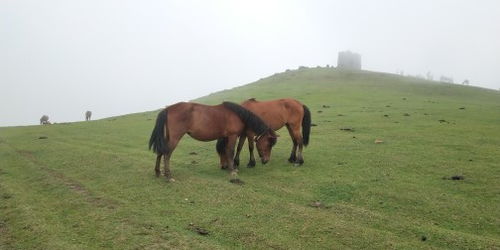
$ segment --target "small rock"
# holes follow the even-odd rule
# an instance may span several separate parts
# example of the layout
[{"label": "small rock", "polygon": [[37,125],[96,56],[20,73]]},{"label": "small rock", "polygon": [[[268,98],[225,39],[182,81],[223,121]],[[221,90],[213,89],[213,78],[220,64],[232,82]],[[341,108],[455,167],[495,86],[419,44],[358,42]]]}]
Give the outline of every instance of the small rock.
[{"label": "small rock", "polygon": [[209,233],[209,231],[198,226],[193,223],[190,223],[189,225],[189,229],[195,232],[196,232],[201,235],[208,235]]},{"label": "small rock", "polygon": [[322,203],[318,201],[315,201],[309,204],[311,207],[319,208],[323,207]]},{"label": "small rock", "polygon": [[379,144],[383,143],[383,140],[379,139],[375,139],[374,143],[377,144]]},{"label": "small rock", "polygon": [[458,175],[454,175],[456,176],[453,176],[449,179],[454,180],[464,180],[464,176]]},{"label": "small rock", "polygon": [[443,180],[464,180],[464,176],[460,175],[453,175],[455,176],[447,177],[442,177]]},{"label": "small rock", "polygon": [[348,127],[343,127],[345,128],[340,128],[340,130],[353,132],[354,130],[354,128]]}]

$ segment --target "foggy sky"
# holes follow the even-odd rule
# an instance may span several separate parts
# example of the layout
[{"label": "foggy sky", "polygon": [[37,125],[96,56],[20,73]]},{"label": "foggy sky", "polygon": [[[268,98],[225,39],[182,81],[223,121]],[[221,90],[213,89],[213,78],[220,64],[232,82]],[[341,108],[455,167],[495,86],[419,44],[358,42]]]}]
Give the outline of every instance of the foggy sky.
[{"label": "foggy sky", "polygon": [[500,89],[500,1],[396,1],[264,1],[130,1],[118,0],[52,1],[1,0],[0,6],[0,126],[37,124],[43,114],[49,115],[52,122],[59,122],[83,120],[85,110],[93,110],[94,119],[156,109],[178,101],[185,101],[221,90],[249,83],[272,74],[301,66],[336,65],[337,52],[350,49],[361,54],[363,69],[395,73],[398,69],[413,75],[432,72],[435,78],[445,74],[459,83],[468,78],[472,85]]}]

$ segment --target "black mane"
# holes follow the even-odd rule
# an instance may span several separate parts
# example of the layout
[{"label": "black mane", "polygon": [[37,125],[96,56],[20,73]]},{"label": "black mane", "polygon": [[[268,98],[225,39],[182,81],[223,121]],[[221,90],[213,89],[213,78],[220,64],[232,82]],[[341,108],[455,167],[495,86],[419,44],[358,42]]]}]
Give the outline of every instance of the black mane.
[{"label": "black mane", "polygon": [[239,117],[247,127],[254,131],[257,135],[261,135],[269,130],[269,127],[257,116],[250,111],[237,104],[230,102],[222,102],[223,106],[224,106],[232,111],[239,116]]}]

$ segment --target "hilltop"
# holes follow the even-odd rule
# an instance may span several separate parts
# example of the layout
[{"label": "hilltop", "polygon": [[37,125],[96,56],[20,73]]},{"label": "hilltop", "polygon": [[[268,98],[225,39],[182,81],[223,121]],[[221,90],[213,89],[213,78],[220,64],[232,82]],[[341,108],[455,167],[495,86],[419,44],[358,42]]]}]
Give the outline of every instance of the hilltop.
[{"label": "hilltop", "polygon": [[[292,145],[285,129],[279,131],[280,137],[273,151],[271,162],[251,169],[240,167],[240,178],[246,181],[244,185],[231,185],[226,172],[219,170],[214,142],[202,143],[185,136],[172,156],[172,170],[177,181],[171,184],[154,177],[154,156],[146,147],[158,111],[146,112],[88,122],[24,127],[0,128],[0,248],[56,249],[107,248],[123,249],[144,248],[232,248],[329,249],[361,248],[380,249],[417,249],[440,248],[459,249],[500,248],[500,171],[498,167],[500,138],[500,92],[474,87],[440,83],[382,73],[362,71],[342,71],[332,68],[311,68],[283,72],[240,87],[219,92],[194,100],[205,104],[217,104],[225,100],[239,102],[252,97],[262,100],[289,97],[298,99],[311,109],[313,123],[310,144],[304,151],[305,164],[298,168],[286,162]],[[242,166],[249,159],[246,147],[241,156]]]}]

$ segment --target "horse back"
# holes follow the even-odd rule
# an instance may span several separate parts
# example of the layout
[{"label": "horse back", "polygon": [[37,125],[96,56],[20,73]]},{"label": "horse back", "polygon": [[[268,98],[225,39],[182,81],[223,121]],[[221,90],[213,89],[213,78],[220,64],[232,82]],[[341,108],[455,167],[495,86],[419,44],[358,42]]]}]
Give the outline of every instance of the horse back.
[{"label": "horse back", "polygon": [[268,101],[258,101],[253,98],[242,103],[242,106],[248,109],[258,115],[262,119],[274,130],[278,130],[286,124],[300,124],[301,121],[304,114],[303,107],[302,103],[294,99],[290,98],[279,99]]},{"label": "horse back", "polygon": [[182,102],[172,105],[167,108],[169,117],[168,120],[169,133],[187,133],[192,137],[198,140],[207,141],[218,139],[233,134],[241,133],[244,127],[240,119],[234,114],[221,105],[217,105],[213,106],[195,103]]}]

